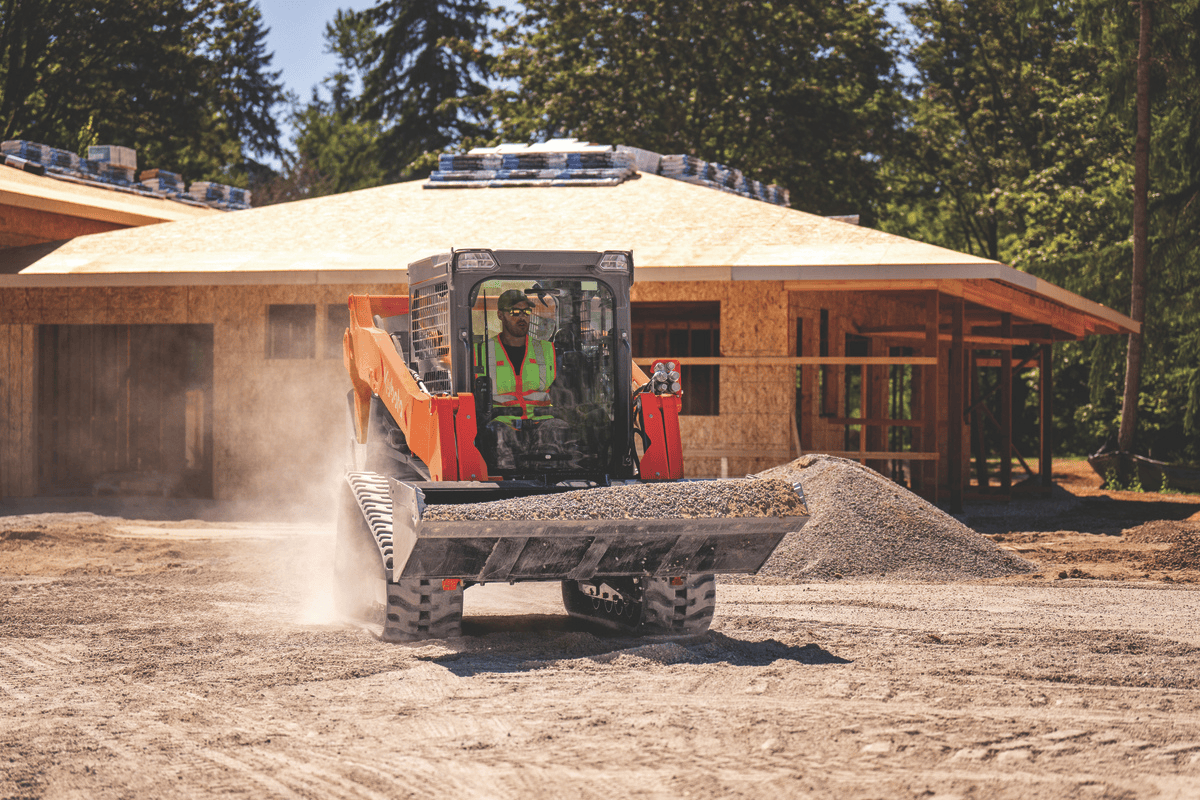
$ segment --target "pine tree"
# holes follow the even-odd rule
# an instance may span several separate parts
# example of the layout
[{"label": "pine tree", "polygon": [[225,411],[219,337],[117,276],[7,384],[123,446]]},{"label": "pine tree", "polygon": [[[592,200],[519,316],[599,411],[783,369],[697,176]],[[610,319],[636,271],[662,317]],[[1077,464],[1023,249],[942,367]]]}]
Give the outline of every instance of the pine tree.
[{"label": "pine tree", "polygon": [[482,0],[383,0],[360,15],[378,31],[367,51],[362,101],[364,119],[379,121],[383,126],[390,175],[395,179],[409,175],[413,163],[423,154],[439,152],[451,144],[482,135],[486,129],[469,101],[486,96],[491,75],[490,59],[486,51],[490,22],[497,12]]},{"label": "pine tree", "polygon": [[824,214],[860,214],[869,221],[878,198],[877,165],[892,149],[901,120],[902,104],[891,31],[879,8],[868,2],[799,0],[753,4],[738,0],[618,0],[604,4],[582,0],[527,0],[524,15],[503,33],[497,73],[511,82],[497,91],[492,102],[506,140],[530,140],[567,135],[598,142],[633,145],[666,154],[683,153],[735,167],[758,179],[781,184],[791,192],[793,206]]},{"label": "pine tree", "polygon": [[33,140],[70,150],[94,140],[137,148],[140,164],[183,173],[189,180],[214,179],[244,184],[248,157],[278,153],[278,130],[272,111],[282,98],[282,87],[270,66],[258,6],[248,0],[143,0],[135,4],[119,0],[0,0],[0,87],[0,136]]}]

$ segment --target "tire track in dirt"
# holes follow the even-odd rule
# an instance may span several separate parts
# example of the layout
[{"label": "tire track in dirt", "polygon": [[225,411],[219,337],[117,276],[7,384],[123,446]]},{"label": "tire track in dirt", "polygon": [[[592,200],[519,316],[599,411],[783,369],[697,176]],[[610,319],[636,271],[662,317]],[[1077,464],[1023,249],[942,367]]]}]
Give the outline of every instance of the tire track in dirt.
[{"label": "tire track in dirt", "polygon": [[31,639],[11,640],[0,639],[0,691],[23,704],[27,703],[35,696],[29,690],[57,677],[63,668],[79,664],[81,659],[74,654],[81,649],[78,645],[57,643],[52,640]]}]

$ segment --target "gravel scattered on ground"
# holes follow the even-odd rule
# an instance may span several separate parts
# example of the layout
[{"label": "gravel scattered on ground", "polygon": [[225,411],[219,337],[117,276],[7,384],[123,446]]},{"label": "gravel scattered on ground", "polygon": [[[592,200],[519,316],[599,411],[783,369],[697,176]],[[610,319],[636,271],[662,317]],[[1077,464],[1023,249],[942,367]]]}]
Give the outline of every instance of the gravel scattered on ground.
[{"label": "gravel scattered on ground", "polygon": [[1161,543],[1167,545],[1166,549],[1152,552],[1145,557],[1143,562],[1148,568],[1168,570],[1174,570],[1196,568],[1200,563],[1200,523],[1194,522],[1166,520],[1154,520],[1124,531],[1123,538],[1131,542]]},{"label": "gravel scattered on ground", "polygon": [[869,468],[844,458],[813,454],[757,474],[757,478],[801,482],[812,517],[800,532],[787,535],[758,575],[769,578],[802,579],[879,578],[940,581],[996,577],[1034,572],[1038,566],[1004,549],[935,506]]},{"label": "gravel scattered on ground", "polygon": [[791,483],[783,480],[733,480],[696,482],[652,483],[586,489],[562,493],[483,503],[429,506],[422,518],[428,521],[545,519],[568,520],[609,519],[676,519],[774,517],[805,515],[806,511]]}]

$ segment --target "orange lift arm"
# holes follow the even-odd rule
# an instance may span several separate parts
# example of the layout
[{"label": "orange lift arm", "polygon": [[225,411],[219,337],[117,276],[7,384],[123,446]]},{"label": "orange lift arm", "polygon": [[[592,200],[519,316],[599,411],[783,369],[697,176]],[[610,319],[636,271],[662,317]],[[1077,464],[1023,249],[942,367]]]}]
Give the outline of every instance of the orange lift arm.
[{"label": "orange lift arm", "polygon": [[474,444],[476,433],[474,396],[470,394],[433,396],[422,390],[387,332],[375,326],[374,316],[389,317],[408,314],[408,297],[353,295],[349,297],[350,325],[343,339],[344,361],[353,386],[355,432],[359,443],[366,443],[372,393],[379,397],[405,435],[408,446],[427,466],[433,481],[487,480],[486,463]]}]

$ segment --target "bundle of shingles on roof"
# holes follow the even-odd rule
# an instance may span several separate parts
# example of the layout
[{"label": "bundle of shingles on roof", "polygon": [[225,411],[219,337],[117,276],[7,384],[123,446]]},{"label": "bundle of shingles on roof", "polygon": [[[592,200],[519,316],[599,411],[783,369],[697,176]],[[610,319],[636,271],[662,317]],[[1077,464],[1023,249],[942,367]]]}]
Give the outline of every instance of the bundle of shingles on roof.
[{"label": "bundle of shingles on roof", "polygon": [[774,185],[768,185],[748,178],[739,170],[714,162],[709,162],[687,155],[667,155],[662,157],[660,170],[663,176],[698,184],[779,205],[789,206],[789,194],[787,190]]},{"label": "bundle of shingles on roof", "polygon": [[0,143],[0,156],[6,165],[41,175],[47,175],[64,180],[137,194],[169,198],[181,202],[231,210],[249,208],[251,195],[248,191],[210,182],[196,182],[186,191],[182,175],[154,168],[137,173],[137,153],[133,148],[111,145],[90,146],[86,160],[72,152],[25,140],[10,140]]},{"label": "bundle of shingles on roof", "polygon": [[522,151],[478,148],[466,154],[444,154],[439,157],[439,168],[430,175],[428,188],[451,188],[501,186],[617,185],[635,174],[634,160],[630,154],[597,148],[562,152],[551,152],[526,148]]},{"label": "bundle of shingles on roof", "polygon": [[740,171],[685,155],[664,156],[634,147],[591,144],[573,139],[554,139],[547,142],[532,144],[503,144],[495,147],[475,148],[464,154],[445,154],[439,157],[439,168],[430,174],[424,188],[478,188],[512,186],[613,186],[635,177],[637,173],[660,174],[666,177],[704,185],[778,205],[789,205],[788,192],[780,187],[747,179]]}]

